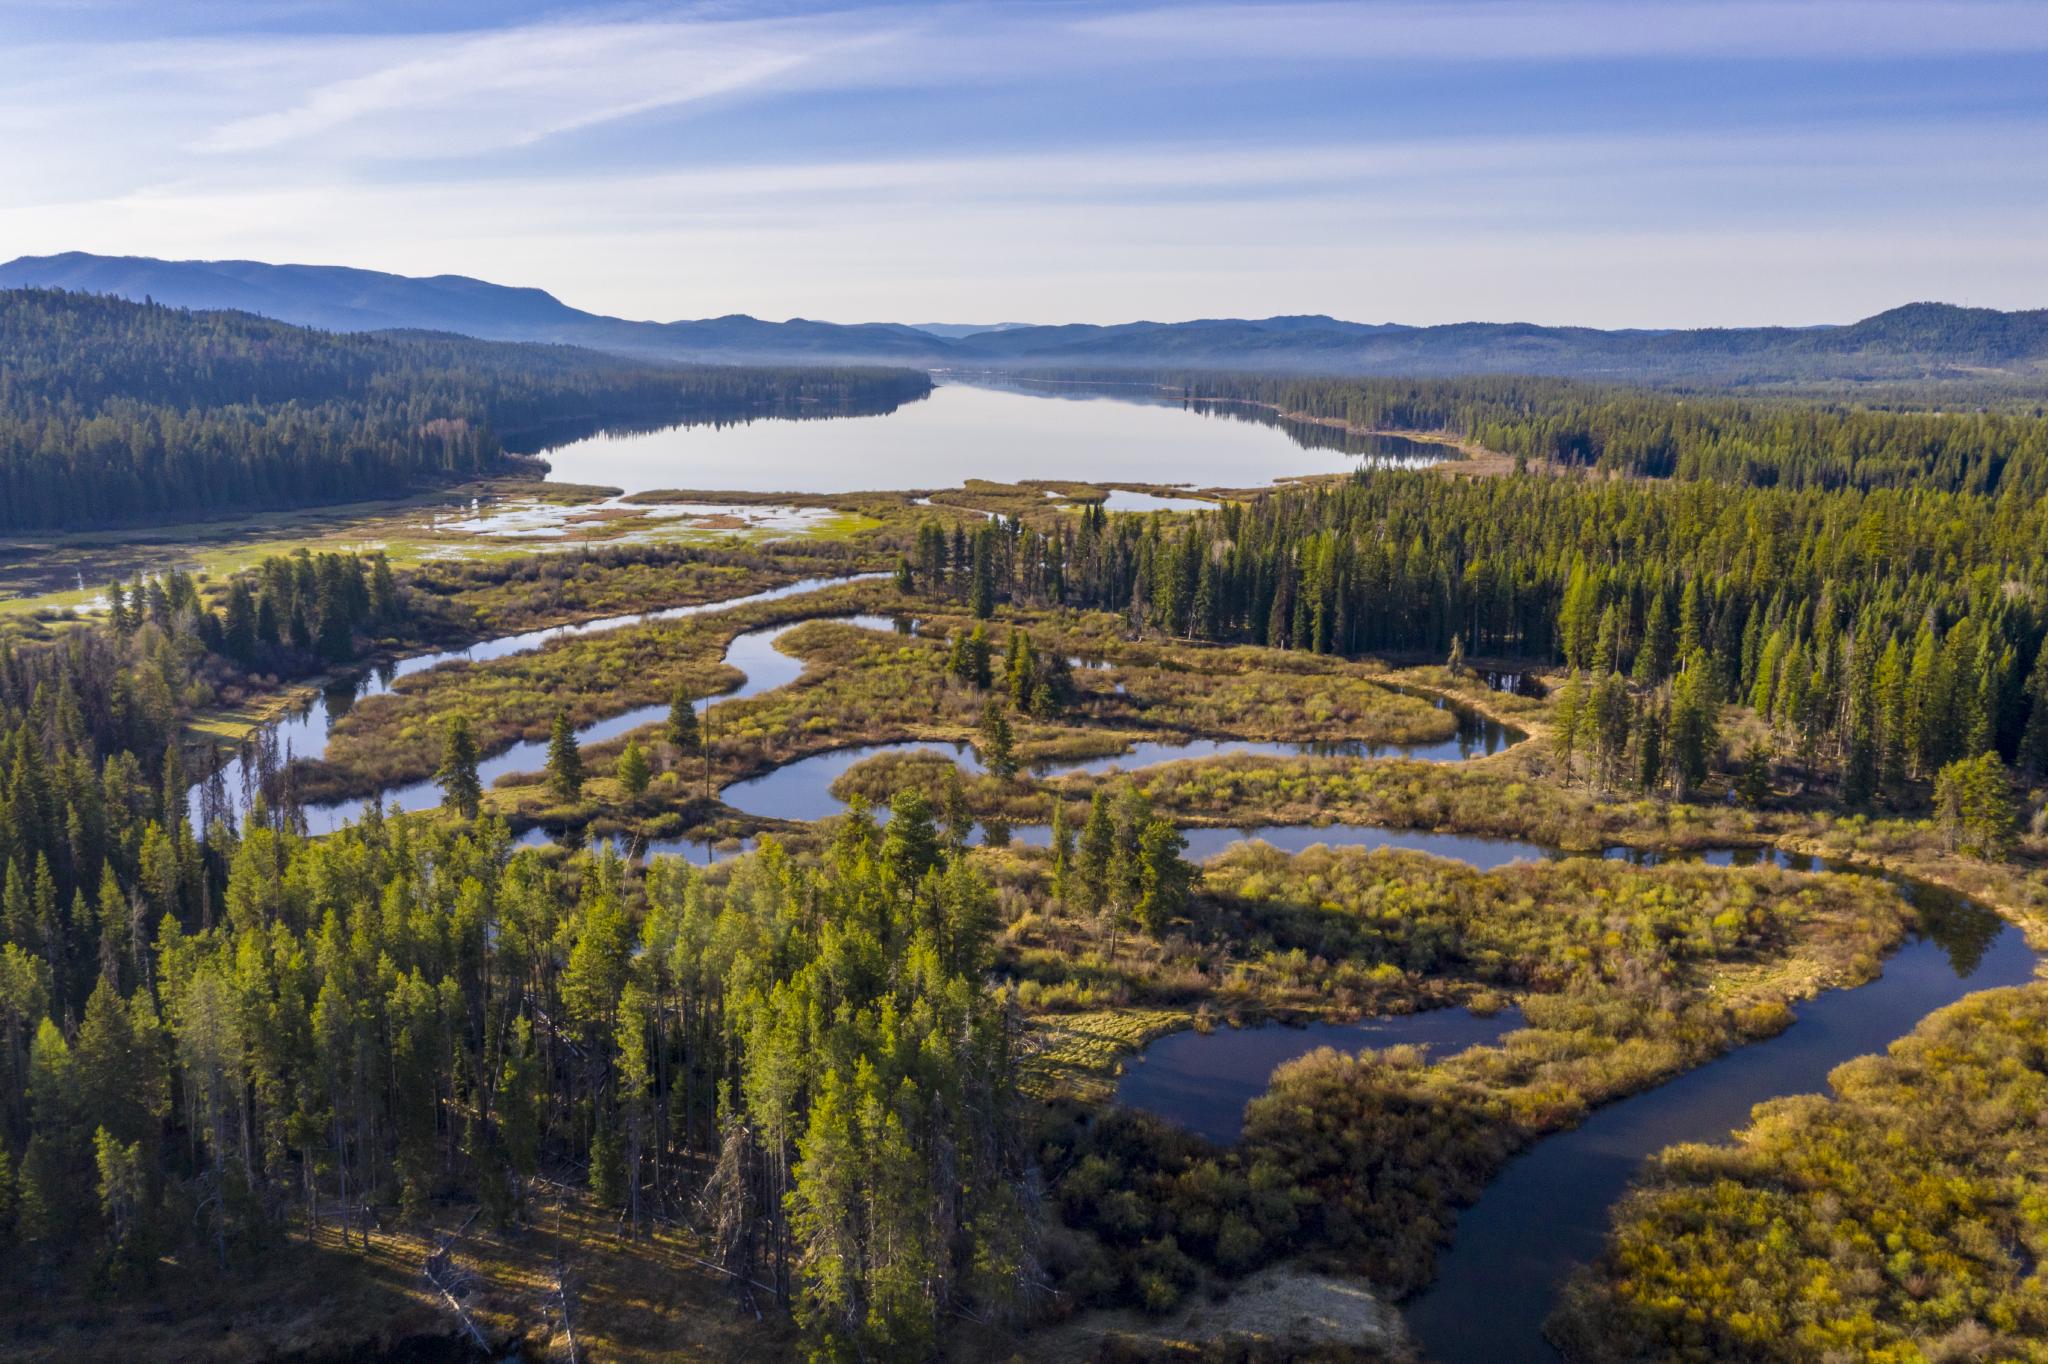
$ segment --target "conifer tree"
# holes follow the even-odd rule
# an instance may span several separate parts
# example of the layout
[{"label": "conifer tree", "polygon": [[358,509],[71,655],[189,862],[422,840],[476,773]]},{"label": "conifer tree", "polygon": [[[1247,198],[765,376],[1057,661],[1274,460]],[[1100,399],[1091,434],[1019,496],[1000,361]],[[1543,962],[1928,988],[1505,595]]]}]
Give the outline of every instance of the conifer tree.
[{"label": "conifer tree", "polygon": [[2048,777],[2048,638],[2044,638],[2025,686],[2025,692],[2031,703],[2019,746],[2020,769],[2036,779]]},{"label": "conifer tree", "polygon": [[994,531],[992,527],[986,527],[974,535],[972,550],[972,570],[969,603],[973,615],[978,619],[986,620],[992,616],[996,597],[994,554]]},{"label": "conifer tree", "polygon": [[580,799],[585,777],[579,746],[567,710],[557,710],[552,725],[546,760],[546,771],[551,791],[559,801],[572,802]]},{"label": "conifer tree", "polygon": [[1875,680],[1877,719],[1877,782],[1880,790],[1895,794],[1903,789],[1908,769],[1907,738],[1908,674],[1895,638],[1888,641],[1878,664]]},{"label": "conifer tree", "polygon": [[620,786],[627,799],[636,799],[645,792],[651,779],[651,767],[637,737],[629,739],[617,763],[616,774]]},{"label": "conifer tree", "polygon": [[1711,667],[1703,651],[1696,649],[1688,656],[1674,684],[1667,747],[1679,800],[1686,800],[1708,775],[1711,759],[1719,743],[1719,707]]},{"label": "conifer tree", "polygon": [[673,696],[663,735],[679,759],[697,755],[702,747],[701,735],[693,698],[686,687],[679,685]]},{"label": "conifer tree", "polygon": [[913,789],[897,792],[890,805],[890,819],[884,834],[881,859],[900,886],[916,887],[926,875],[940,865],[944,856],[929,802],[922,793]]},{"label": "conifer tree", "polygon": [[1988,859],[2008,857],[2019,836],[2018,807],[2006,769],[1996,753],[1988,751],[1975,758],[1958,760],[1945,766],[1937,776],[1935,787],[1936,822],[1949,849]]},{"label": "conifer tree", "polygon": [[1082,829],[1079,842],[1079,873],[1087,909],[1100,912],[1109,898],[1111,866],[1116,850],[1116,826],[1111,816],[1106,792],[1099,788],[1091,797],[1089,812]]},{"label": "conifer tree", "polygon": [[1052,798],[1052,815],[1049,841],[1053,859],[1053,879],[1052,886],[1054,897],[1064,906],[1071,904],[1071,878],[1075,847],[1075,836],[1067,818],[1065,801],[1056,792]]},{"label": "conifer tree", "polygon": [[1558,766],[1561,780],[1568,786],[1571,780],[1573,760],[1578,747],[1585,716],[1586,703],[1585,690],[1579,674],[1575,670],[1569,674],[1553,712],[1551,744],[1552,755]]},{"label": "conifer tree", "polygon": [[1688,579],[1682,595],[1678,633],[1675,643],[1675,659],[1688,660],[1705,648],[1705,609],[1698,578]]},{"label": "conifer tree", "polygon": [[1639,686],[1647,688],[1661,685],[1669,676],[1674,645],[1665,593],[1659,592],[1651,596],[1642,640],[1635,654],[1632,670],[1632,680]]},{"label": "conifer tree", "polygon": [[1012,730],[1003,707],[992,698],[985,706],[980,727],[980,756],[984,765],[991,774],[1002,780],[1007,780],[1017,769]]},{"label": "conifer tree", "polygon": [[957,765],[949,765],[941,811],[948,849],[956,854],[966,847],[973,831],[975,819],[967,798]]},{"label": "conifer tree", "polygon": [[1185,911],[1194,870],[1181,856],[1187,841],[1170,822],[1162,819],[1152,819],[1145,824],[1141,834],[1137,857],[1141,883],[1135,909],[1136,917],[1147,933],[1155,937],[1162,936],[1171,922]]},{"label": "conifer tree", "polygon": [[465,819],[473,819],[477,816],[483,791],[479,773],[479,753],[468,715],[458,713],[450,717],[445,727],[442,760],[435,777],[442,789],[444,806],[457,812]]}]

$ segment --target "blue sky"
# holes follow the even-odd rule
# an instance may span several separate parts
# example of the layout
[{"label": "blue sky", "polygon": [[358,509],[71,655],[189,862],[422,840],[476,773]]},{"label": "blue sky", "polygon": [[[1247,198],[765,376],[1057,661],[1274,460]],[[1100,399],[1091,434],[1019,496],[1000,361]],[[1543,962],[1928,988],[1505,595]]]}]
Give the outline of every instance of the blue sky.
[{"label": "blue sky", "polygon": [[307,261],[534,284],[594,311],[663,319],[735,312],[841,320],[1090,321],[1323,312],[1365,321],[1519,320],[1611,326],[1838,322],[1922,297],[2001,307],[2048,307],[2048,0],[1357,0],[1345,3],[563,4],[474,0],[379,5],[301,0],[0,0],[0,255],[63,251]]}]

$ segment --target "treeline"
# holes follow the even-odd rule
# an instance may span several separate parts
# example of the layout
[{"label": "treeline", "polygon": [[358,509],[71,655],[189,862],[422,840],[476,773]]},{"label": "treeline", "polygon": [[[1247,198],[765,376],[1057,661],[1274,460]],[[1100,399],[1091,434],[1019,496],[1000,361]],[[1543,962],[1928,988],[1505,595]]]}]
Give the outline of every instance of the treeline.
[{"label": "treeline", "polygon": [[1267,403],[1283,412],[1368,429],[1446,431],[1528,462],[1552,462],[1621,475],[1793,488],[1899,488],[2038,497],[2048,492],[2048,417],[2007,402],[1995,410],[1903,411],[1806,399],[1684,394],[1531,377],[1474,377],[1451,379],[1341,379],[1197,373],[1160,375],[1161,382],[1190,396]]},{"label": "treeline", "polygon": [[691,1216],[712,1235],[723,1267],[788,1303],[820,1359],[924,1358],[953,1308],[999,1315],[1037,1291],[1036,1217],[1012,1068],[1017,1023],[1006,995],[984,985],[995,921],[995,894],[942,839],[921,796],[898,799],[885,834],[863,815],[845,822],[823,864],[798,865],[771,844],[717,886],[677,861],[657,860],[641,877],[607,854],[562,874],[494,822],[460,826],[376,816],[316,842],[256,821],[240,836],[218,828],[206,851],[225,865],[215,917],[152,902],[150,886],[109,869],[100,899],[124,925],[88,975],[85,1001],[60,1009],[49,963],[21,942],[0,947],[0,1206],[15,1209],[0,1228],[12,1265],[127,1288],[156,1279],[166,1252],[245,1269],[286,1230],[325,1226],[365,1238],[373,1204],[412,1220],[443,1195],[473,1196],[497,1225],[517,1223],[539,1173],[585,1169],[591,1194],[642,1231],[658,1216]]},{"label": "treeline", "polygon": [[327,334],[230,311],[201,313],[58,291],[12,290],[0,298],[0,530],[45,529],[128,523],[394,495],[412,488],[521,467],[506,454],[506,433],[567,423],[660,422],[811,404],[891,405],[929,392],[928,377],[909,371],[647,366],[569,347],[510,345],[427,333]]},{"label": "treeline", "polygon": [[[1716,484],[1620,485],[1564,479],[1464,480],[1377,470],[1337,487],[1286,490],[1185,517],[1110,516],[1095,508],[1048,532],[1008,522],[971,532],[921,535],[911,579],[965,595],[1126,611],[1134,625],[1172,636],[1346,654],[1506,655],[1562,661],[1584,677],[1585,698],[1566,711],[1588,721],[1581,747],[1608,783],[1646,769],[1669,781],[1669,699],[1696,654],[1695,712],[1729,701],[1750,705],[1778,730],[1784,757],[1844,777],[1851,803],[1909,795],[1951,762],[1992,751],[2036,777],[2048,774],[2048,503],[1924,492],[1749,489]],[[1642,698],[1654,695],[1661,734],[1647,755],[1640,746]],[[1596,700],[1607,708],[1603,737],[1592,713]]]},{"label": "treeline", "polygon": [[[378,558],[300,555],[266,562],[208,601],[185,575],[110,589],[111,615],[48,644],[0,652],[0,854],[7,868],[0,926],[0,1259],[20,1286],[164,1291],[164,1273],[241,1272],[286,1233],[323,1225],[353,1238],[393,1205],[408,1220],[446,1194],[476,1198],[498,1224],[517,1222],[533,1178],[566,1172],[641,1229],[658,1216],[699,1219],[737,1280],[766,1284],[793,1311],[819,1358],[922,1357],[955,1307],[987,1320],[1038,1292],[1035,1203],[1012,1069],[1017,1023],[1009,996],[988,985],[996,900],[917,794],[896,801],[886,833],[861,814],[844,821],[824,862],[799,865],[771,848],[715,887],[677,863],[634,874],[608,856],[559,874],[536,850],[515,851],[505,826],[378,817],[318,841],[296,833],[288,777],[268,754],[247,766],[247,815],[237,829],[217,772],[193,810],[179,736],[192,711],[243,676],[239,660],[310,670],[369,632],[403,633],[411,607]],[[1027,661],[1007,669],[1014,687],[1035,677]]]},{"label": "treeline", "polygon": [[[408,614],[381,556],[303,554],[267,560],[245,578],[237,578],[224,609],[215,609],[186,574],[114,587],[106,622],[70,631],[51,644],[0,645],[0,934],[16,981],[39,981],[39,995],[54,1018],[75,1023],[97,976],[112,963],[134,963],[165,914],[197,923],[211,923],[222,903],[223,854],[203,842],[188,814],[191,778],[209,777],[200,807],[208,818],[245,804],[263,790],[228,793],[219,773],[190,772],[183,751],[182,731],[190,715],[259,673],[265,677],[304,675],[355,654],[363,637],[400,628]],[[247,766],[246,778],[266,791],[274,809],[284,795],[274,761]]]},{"label": "treeline", "polygon": [[1602,1260],[1575,1276],[1550,1331],[1571,1358],[1585,1360],[1782,1361],[2048,1358],[2048,1313],[2039,1290],[2039,1173],[2048,1157],[2040,1115],[2048,1105],[2048,994],[2031,987],[1982,993],[1929,1018],[1887,1054],[1851,1061],[1830,1075],[1833,1097],[1801,1096],[1764,1105],[1733,1146],[1679,1146],[1656,1157],[1617,1212]]}]

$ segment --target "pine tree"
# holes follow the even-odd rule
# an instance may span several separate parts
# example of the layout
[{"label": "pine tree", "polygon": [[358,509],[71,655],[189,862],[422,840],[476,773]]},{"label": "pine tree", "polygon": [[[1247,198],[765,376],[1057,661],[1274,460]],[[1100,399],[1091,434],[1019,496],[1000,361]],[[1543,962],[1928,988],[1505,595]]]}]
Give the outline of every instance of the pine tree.
[{"label": "pine tree", "polygon": [[1942,656],[1932,627],[1924,622],[1917,636],[1905,689],[1903,746],[1909,756],[1915,776],[1930,777],[1948,758],[1949,741],[1945,723],[1947,680]]},{"label": "pine tree", "polygon": [[678,758],[693,756],[700,752],[702,744],[700,729],[693,699],[686,687],[679,685],[673,696],[664,732],[664,736]]},{"label": "pine tree", "polygon": [[110,624],[117,636],[125,640],[133,633],[136,623],[131,613],[129,603],[119,579],[115,578],[109,584],[106,595],[108,600]]},{"label": "pine tree", "polygon": [[1634,709],[1627,686],[1618,672],[1610,672],[1599,682],[1592,696],[1594,755],[1599,780],[1603,786],[1619,786],[1625,774],[1625,758],[1629,748]]},{"label": "pine tree", "polygon": [[566,709],[558,710],[553,720],[546,761],[546,771],[550,789],[557,799],[566,803],[580,800],[585,776],[579,747]]},{"label": "pine tree", "polygon": [[1592,657],[1592,669],[1596,675],[1604,677],[1616,671],[1619,657],[1621,626],[1621,617],[1619,603],[1610,602],[1601,614]]},{"label": "pine tree", "polygon": [[1007,688],[1012,704],[1021,715],[1031,713],[1037,681],[1037,660],[1029,634],[1022,630],[1012,630],[1006,664]]},{"label": "pine tree", "polygon": [[1674,657],[1679,660],[1688,660],[1705,648],[1705,608],[1698,578],[1688,580],[1681,599],[1680,620]]},{"label": "pine tree", "polygon": [[1087,907],[1092,911],[1100,911],[1108,899],[1111,868],[1116,849],[1116,828],[1110,812],[1107,794],[1099,788],[1091,798],[1089,811],[1080,836],[1078,869]]},{"label": "pine tree", "polygon": [[443,792],[442,804],[467,819],[476,819],[483,792],[480,778],[478,748],[469,719],[465,714],[457,713],[448,720],[444,733],[443,756],[435,777]]},{"label": "pine tree", "polygon": [[1599,589],[1589,574],[1584,561],[1580,560],[1574,566],[1563,595],[1557,621],[1557,634],[1567,666],[1575,671],[1590,666],[1599,620]]},{"label": "pine tree", "polygon": [[975,819],[967,798],[957,765],[949,765],[941,812],[948,848],[956,854],[965,848],[973,832]]},{"label": "pine tree", "polygon": [[1075,850],[1075,837],[1067,817],[1065,803],[1056,792],[1052,798],[1052,817],[1049,843],[1053,859],[1053,894],[1063,907],[1070,904],[1071,889],[1070,880]]},{"label": "pine tree", "polygon": [[1949,849],[1992,860],[2008,857],[2017,842],[2019,827],[2018,805],[2007,770],[1995,752],[1987,751],[1976,758],[1958,760],[1942,767],[1935,784],[1936,822]]},{"label": "pine tree", "polygon": [[2031,704],[2019,747],[2019,762],[2022,770],[2035,778],[2048,777],[2048,638],[2044,638],[2025,688]]},{"label": "pine tree", "polygon": [[974,536],[972,551],[972,573],[969,602],[972,613],[978,620],[992,617],[996,596],[994,553],[994,532],[992,528],[985,528]]},{"label": "pine tree", "polygon": [[506,1043],[499,1075],[495,1108],[509,1168],[515,1179],[515,1206],[524,1206],[526,1184],[537,1174],[541,1142],[543,1101],[533,1049],[531,1023],[523,1013],[516,1019]]},{"label": "pine tree", "polygon": [[992,698],[985,706],[981,723],[979,747],[981,760],[988,771],[999,779],[1006,780],[1017,771],[1013,734],[1007,717],[1002,706]]},{"label": "pine tree", "polygon": [[1878,664],[1874,682],[1877,717],[1878,786],[1883,791],[1896,794],[1903,789],[1908,772],[1907,721],[1908,674],[1896,638],[1888,641]]},{"label": "pine tree", "polygon": [[71,1052],[70,1079],[84,1122],[109,1131],[119,1140],[134,1141],[153,1135],[169,1099],[166,1079],[147,1032],[138,1027],[133,1007],[147,1007],[147,994],[138,994],[136,1006],[123,1002],[111,983],[103,977],[92,993]]},{"label": "pine tree", "polygon": [[1654,792],[1661,786],[1664,777],[1666,758],[1663,742],[1665,718],[1654,698],[1645,698],[1637,716],[1635,727],[1637,785],[1646,792]]},{"label": "pine tree", "polygon": [[890,819],[883,838],[881,860],[900,886],[916,887],[926,874],[940,865],[944,856],[929,801],[919,790],[907,789],[897,793],[891,803]]},{"label": "pine tree", "polygon": [[377,552],[371,555],[370,608],[372,619],[381,624],[389,624],[397,621],[402,611],[395,581],[385,554]]},{"label": "pine tree", "polygon": [[1770,769],[1773,756],[1769,748],[1762,744],[1753,744],[1745,754],[1737,783],[1737,795],[1744,805],[1752,809],[1761,808],[1770,798]]},{"label": "pine tree", "polygon": [[1187,841],[1169,821],[1154,818],[1146,823],[1141,834],[1137,858],[1140,869],[1140,887],[1135,908],[1136,917],[1147,933],[1155,937],[1163,936],[1171,922],[1185,911],[1194,870],[1181,856]]},{"label": "pine tree", "polygon": [[1710,664],[1702,650],[1695,650],[1688,656],[1673,686],[1667,749],[1679,800],[1686,800],[1708,775],[1711,759],[1719,744],[1719,706]]},{"label": "pine tree", "polygon": [[1850,633],[1840,638],[1834,654],[1821,668],[1822,683],[1816,693],[1816,711],[1841,718],[1836,723],[1843,737],[1842,797],[1845,805],[1866,806],[1877,795],[1878,757],[1877,706],[1875,687],[1875,650],[1867,634]]},{"label": "pine tree", "polygon": [[1574,671],[1569,674],[1553,712],[1552,721],[1551,750],[1558,767],[1561,780],[1568,786],[1571,780],[1573,760],[1578,747],[1586,709],[1585,690],[1579,674]]},{"label": "pine tree", "polygon": [[629,739],[617,763],[616,776],[622,791],[628,799],[636,799],[645,792],[651,779],[651,767],[638,739],[634,737]]},{"label": "pine tree", "polygon": [[1665,594],[1660,592],[1652,595],[1642,641],[1636,652],[1632,669],[1632,679],[1639,687],[1653,687],[1661,685],[1669,676],[1674,645]]}]

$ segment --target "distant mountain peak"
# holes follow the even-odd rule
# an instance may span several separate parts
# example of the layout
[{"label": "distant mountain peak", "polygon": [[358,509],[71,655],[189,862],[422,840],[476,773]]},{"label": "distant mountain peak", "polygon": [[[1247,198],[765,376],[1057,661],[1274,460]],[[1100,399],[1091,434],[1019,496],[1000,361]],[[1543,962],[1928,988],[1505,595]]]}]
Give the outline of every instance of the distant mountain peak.
[{"label": "distant mountain peak", "polygon": [[2009,312],[1924,301],[1902,305],[1845,326],[1608,330],[1518,322],[1431,325],[1350,322],[1319,313],[1114,324],[839,324],[796,316],[774,323],[745,313],[662,323],[608,317],[573,308],[543,289],[501,285],[454,273],[416,278],[351,267],[232,261],[173,261],[73,252],[24,257],[0,266],[0,288],[33,286],[156,300],[177,307],[238,310],[332,331],[429,330],[500,340],[567,343],[644,358],[703,361],[855,363],[1004,368],[1235,369],[1421,376],[1479,373],[1529,373],[1625,381],[1768,382],[1802,379],[1904,379],[1990,368],[2035,377],[2048,373],[2048,311]]}]

